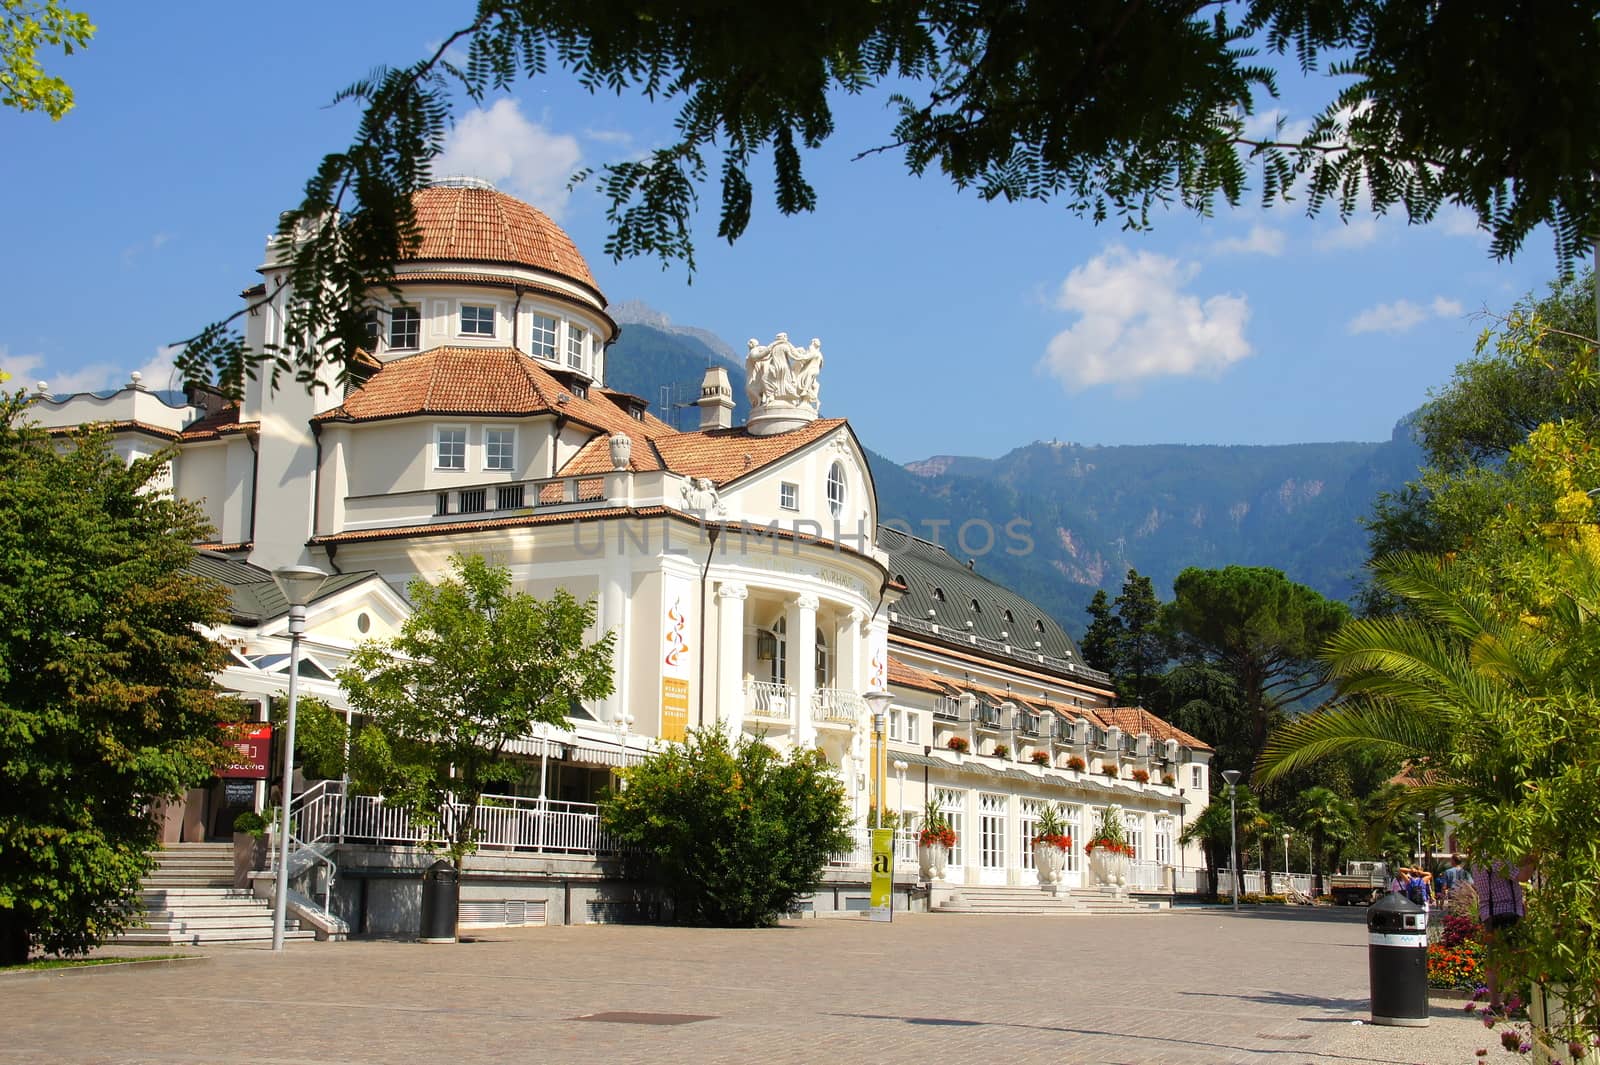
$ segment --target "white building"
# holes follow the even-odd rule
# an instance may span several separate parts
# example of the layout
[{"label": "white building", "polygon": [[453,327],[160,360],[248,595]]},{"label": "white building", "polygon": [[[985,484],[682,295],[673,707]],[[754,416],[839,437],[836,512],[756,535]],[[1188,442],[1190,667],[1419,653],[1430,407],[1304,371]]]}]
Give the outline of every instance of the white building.
[{"label": "white building", "polygon": [[[561,785],[552,798],[589,803],[611,768],[710,723],[824,750],[851,789],[858,818],[868,811],[872,739],[862,692],[893,691],[887,806],[915,812],[930,797],[954,818],[962,837],[954,877],[970,883],[1029,883],[1029,827],[1042,801],[1061,801],[1084,835],[1107,802],[1127,809],[1152,889],[1161,864],[1195,869],[1198,853],[1178,854],[1175,838],[1206,802],[1209,748],[1141,710],[1117,709],[1106,676],[1086,667],[1063,631],[1023,598],[986,580],[933,544],[879,526],[871,470],[847,421],[820,416],[821,343],[749,342],[750,424],[732,426],[733,396],[725,370],[706,372],[697,431],[680,433],[650,413],[644,400],[605,387],[607,348],[619,333],[591,271],[569,237],[542,213],[481,183],[454,181],[422,190],[417,203],[422,246],[397,269],[398,300],[384,292],[370,360],[347,388],[327,370],[315,389],[251,382],[239,404],[197,387],[177,406],[133,383],[111,395],[41,396],[33,411],[50,428],[106,421],[128,457],[170,448],[172,490],[202,503],[218,533],[205,556],[246,586],[279,565],[312,564],[343,577],[309,612],[310,645],[330,670],[356,640],[394,631],[410,580],[440,578],[454,553],[478,553],[510,569],[518,586],[539,596],[560,587],[598,603],[597,632],[616,632],[616,693],[576,712],[558,748],[529,737],[526,754],[556,750]],[[280,339],[289,298],[271,254],[249,290],[248,343],[257,350]],[[251,670],[282,648],[283,618],[266,604],[227,633],[240,644],[241,674],[224,682],[249,691]],[[949,749],[953,736],[968,741],[968,755]]]}]

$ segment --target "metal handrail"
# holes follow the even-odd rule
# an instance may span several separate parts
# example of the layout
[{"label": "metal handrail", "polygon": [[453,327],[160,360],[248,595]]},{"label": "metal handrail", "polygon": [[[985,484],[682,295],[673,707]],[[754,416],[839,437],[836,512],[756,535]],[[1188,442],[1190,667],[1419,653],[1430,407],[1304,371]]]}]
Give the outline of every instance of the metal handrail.
[{"label": "metal handrail", "polygon": [[858,693],[844,689],[830,688],[819,688],[812,693],[812,706],[814,718],[821,720],[849,723],[859,722],[866,709],[865,699]]},{"label": "metal handrail", "polygon": [[746,711],[749,715],[788,721],[792,715],[794,690],[787,684],[775,682],[750,680],[745,682]]}]

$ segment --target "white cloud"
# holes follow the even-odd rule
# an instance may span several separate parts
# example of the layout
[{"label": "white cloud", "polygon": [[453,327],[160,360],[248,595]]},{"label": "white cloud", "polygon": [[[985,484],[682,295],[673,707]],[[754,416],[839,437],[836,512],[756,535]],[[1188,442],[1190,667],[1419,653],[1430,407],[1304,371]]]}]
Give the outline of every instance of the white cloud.
[{"label": "white cloud", "polygon": [[1310,133],[1311,123],[1306,119],[1290,119],[1286,111],[1278,108],[1273,108],[1243,117],[1243,131],[1245,138],[1253,140],[1272,140],[1284,143],[1298,144]]},{"label": "white cloud", "polygon": [[[13,390],[22,386],[31,391],[39,380],[45,381],[53,395],[63,395],[81,392],[102,391],[125,386],[131,380],[129,368],[106,363],[94,363],[73,369],[58,370],[49,365],[40,354],[10,355],[8,348],[0,347],[0,368],[13,376],[5,387]],[[160,347],[151,358],[135,369],[141,374],[143,387],[153,390],[176,389],[181,383],[175,377],[173,360],[179,349],[175,346]]]},{"label": "white cloud", "polygon": [[1379,234],[1379,221],[1375,218],[1362,216],[1360,212],[1371,210],[1370,206],[1365,199],[1348,222],[1336,222],[1314,239],[1315,246],[1322,250],[1338,250],[1364,247],[1374,242]]},{"label": "white cloud", "polygon": [[1471,210],[1455,205],[1448,205],[1441,209],[1435,219],[1435,223],[1444,234],[1450,236],[1477,236],[1485,234],[1477,217]]},{"label": "white cloud", "polygon": [[1241,237],[1224,238],[1213,243],[1211,249],[1215,254],[1259,254],[1271,256],[1277,256],[1283,253],[1286,243],[1286,235],[1282,230],[1272,227],[1258,224],[1251,227],[1248,233]]},{"label": "white cloud", "polygon": [[1463,314],[1464,307],[1457,301],[1439,295],[1426,305],[1421,305],[1405,299],[1379,304],[1360,312],[1347,323],[1347,331],[1352,334],[1379,332],[1394,334],[1405,333],[1432,319],[1457,318]]},{"label": "white cloud", "polygon": [[1203,298],[1182,291],[1200,270],[1198,265],[1146,252],[1134,253],[1115,245],[1087,263],[1071,271],[1056,294],[1055,306],[1079,315],[1077,322],[1051,340],[1041,365],[1073,391],[1107,383],[1131,382],[1153,377],[1217,374],[1253,353],[1244,331],[1251,313],[1245,296],[1221,294]]},{"label": "white cloud", "polygon": [[172,239],[171,234],[164,232],[157,232],[147,239],[124,248],[121,254],[122,265],[126,268],[135,266],[138,260],[147,254],[157,251]]},{"label": "white cloud", "polygon": [[447,136],[444,151],[431,163],[434,176],[472,176],[492,181],[500,190],[510,193],[558,218],[570,197],[565,185],[578,166],[582,155],[577,141],[572,135],[557,134],[524,116],[517,101],[502,98],[486,109],[474,109],[462,117]]}]

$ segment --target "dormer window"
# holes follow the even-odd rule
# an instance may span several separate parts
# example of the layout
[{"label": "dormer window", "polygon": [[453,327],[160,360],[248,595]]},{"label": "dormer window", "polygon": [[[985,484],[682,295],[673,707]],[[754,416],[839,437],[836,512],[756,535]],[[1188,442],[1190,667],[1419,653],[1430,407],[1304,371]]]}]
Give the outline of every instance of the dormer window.
[{"label": "dormer window", "polygon": [[1045,625],[1042,619],[1038,619],[1035,623],[1036,632],[1042,636],[1045,632]]},{"label": "dormer window", "polygon": [[970,601],[970,606],[973,613],[982,613],[981,603],[975,598]]},{"label": "dormer window", "polygon": [[530,355],[552,362],[557,359],[557,335],[558,323],[556,319],[542,314],[535,313],[531,317],[530,340]]},{"label": "dormer window", "polygon": [[1011,610],[1007,609],[1003,613],[1004,619],[1007,623],[1014,623],[1015,619]]},{"label": "dormer window", "polygon": [[460,333],[464,336],[474,336],[493,337],[495,333],[495,308],[490,306],[462,304],[460,314]]},{"label": "dormer window", "polygon": [[834,462],[829,469],[826,486],[828,506],[831,514],[836,518],[841,516],[846,500],[846,483],[844,470],[842,462]]},{"label": "dormer window", "polygon": [[419,348],[420,344],[420,311],[417,307],[394,307],[390,312],[388,339],[389,348],[402,350]]},{"label": "dormer window", "polygon": [[942,588],[935,586],[932,590],[932,596],[935,601],[942,602],[946,601]]}]

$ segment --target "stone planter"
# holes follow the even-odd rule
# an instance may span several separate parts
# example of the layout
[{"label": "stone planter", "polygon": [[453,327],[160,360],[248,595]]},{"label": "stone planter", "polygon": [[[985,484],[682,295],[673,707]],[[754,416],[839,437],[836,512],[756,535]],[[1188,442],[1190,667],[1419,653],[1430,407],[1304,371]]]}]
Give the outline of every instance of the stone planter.
[{"label": "stone planter", "polygon": [[1131,876],[1131,859],[1127,854],[1100,847],[1092,850],[1089,855],[1089,865],[1096,885],[1109,890],[1119,897],[1126,894]]},{"label": "stone planter", "polygon": [[1061,848],[1049,842],[1041,841],[1033,844],[1033,861],[1041,889],[1050,894],[1058,894],[1062,889],[1063,873],[1065,868],[1066,852]]},{"label": "stone planter", "polygon": [[919,843],[917,850],[920,878],[924,881],[930,882],[944,879],[949,856],[949,848],[942,843]]},{"label": "stone planter", "polygon": [[259,836],[248,833],[234,832],[233,837],[233,882],[235,888],[250,888],[250,874],[254,871],[267,869],[269,836],[263,835]]}]

